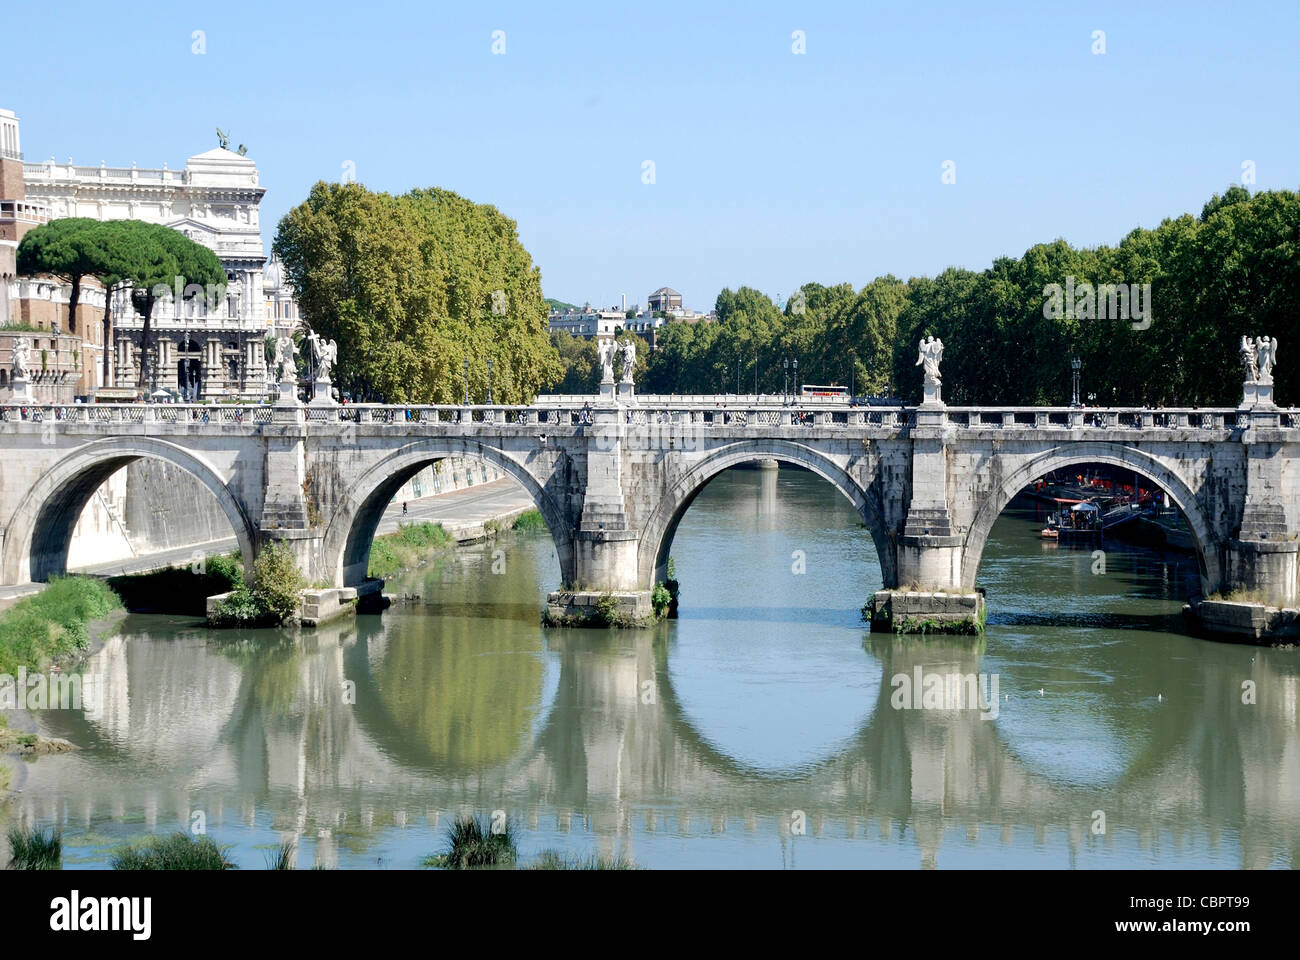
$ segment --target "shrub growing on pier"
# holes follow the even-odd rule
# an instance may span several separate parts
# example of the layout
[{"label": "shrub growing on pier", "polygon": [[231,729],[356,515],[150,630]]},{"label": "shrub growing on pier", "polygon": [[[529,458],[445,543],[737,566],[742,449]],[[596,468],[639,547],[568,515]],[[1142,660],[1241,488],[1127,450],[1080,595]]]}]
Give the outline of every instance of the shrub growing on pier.
[{"label": "shrub growing on pier", "polygon": [[12,826],[7,832],[7,838],[11,853],[8,869],[15,870],[57,870],[62,868],[62,847],[61,836],[53,829],[46,831],[36,828],[25,830]]},{"label": "shrub growing on pier", "polygon": [[300,596],[306,585],[292,552],[286,545],[279,543],[270,543],[259,554],[254,564],[254,576],[252,593],[258,605],[275,624],[283,624],[295,616],[299,610]]}]

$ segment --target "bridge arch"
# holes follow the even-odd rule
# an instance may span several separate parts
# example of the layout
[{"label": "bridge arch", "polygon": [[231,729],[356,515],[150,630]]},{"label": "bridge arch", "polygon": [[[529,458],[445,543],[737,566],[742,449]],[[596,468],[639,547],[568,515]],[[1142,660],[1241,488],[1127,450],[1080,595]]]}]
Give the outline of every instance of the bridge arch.
[{"label": "bridge arch", "polygon": [[448,457],[478,458],[496,467],[516,480],[526,491],[542,515],[554,541],[564,583],[572,583],[575,578],[575,562],[572,530],[563,512],[549,493],[526,467],[500,450],[475,440],[463,438],[439,438],[413,442],[398,449],[370,468],[355,482],[349,485],[346,495],[332,513],[322,546],[324,572],[338,585],[355,586],[365,579],[372,541],[384,511],[402,485],[427,465]]},{"label": "bridge arch", "polygon": [[1159,458],[1139,449],[1112,442],[1076,442],[1055,447],[1031,458],[1009,473],[996,480],[978,508],[963,543],[962,560],[962,587],[974,588],[983,551],[994,523],[1014,496],[1039,477],[1056,470],[1083,463],[1102,463],[1135,471],[1159,485],[1183,512],[1193,533],[1203,594],[1207,595],[1219,589],[1223,580],[1219,541],[1192,488],[1181,475]]},{"label": "bridge arch", "polygon": [[43,581],[65,572],[72,532],[93,492],[118,470],[137,459],[152,458],[169,462],[194,476],[212,493],[229,521],[238,544],[246,574],[251,575],[257,537],[256,528],[218,470],[201,455],[161,439],[138,436],[96,440],[75,449],[43,473],[22,498],[6,526],[2,558],[3,582]]},{"label": "bridge arch", "polygon": [[832,459],[813,448],[791,441],[765,439],[760,441],[741,441],[718,449],[693,465],[668,486],[644,527],[638,546],[638,579],[647,590],[664,579],[669,551],[678,525],[693,501],[709,482],[723,470],[744,463],[770,459],[806,468],[829,482],[853,504],[870,533],[881,569],[883,581],[887,586],[896,583],[896,558],[893,541],[886,528],[880,504],[851,475]]}]

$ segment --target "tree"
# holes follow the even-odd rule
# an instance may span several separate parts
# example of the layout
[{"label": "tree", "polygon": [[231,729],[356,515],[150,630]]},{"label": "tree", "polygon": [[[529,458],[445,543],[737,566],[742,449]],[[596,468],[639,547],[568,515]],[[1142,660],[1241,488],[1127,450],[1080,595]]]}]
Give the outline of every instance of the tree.
[{"label": "tree", "polygon": [[132,304],[142,317],[140,361],[137,386],[147,390],[150,377],[149,369],[152,335],[152,316],[157,301],[174,296],[174,289],[180,289],[185,300],[197,295],[186,291],[194,284],[208,292],[214,288],[224,289],[227,279],[225,271],[214,252],[168,227],[132,220],[118,221],[121,260],[120,265],[126,272],[125,281],[130,283]]},{"label": "tree", "polygon": [[70,284],[67,326],[69,333],[76,333],[76,311],[79,304],[82,281],[86,276],[96,274],[101,265],[102,248],[96,241],[95,233],[103,225],[98,221],[87,218],[60,218],[34,228],[25,235],[19,245],[17,253],[17,270],[20,275],[52,275]]},{"label": "tree", "polygon": [[280,221],[273,248],[284,263],[297,294],[303,316],[317,333],[339,341],[338,377],[355,395],[392,402],[456,403],[461,401],[465,364],[469,363],[472,401],[485,401],[489,385],[488,360],[494,399],[504,403],[526,402],[541,388],[566,376],[547,331],[547,308],[541,294],[540,273],[517,237],[516,224],[491,206],[475,204],[445,189],[415,190],[400,196],[373,192],[358,184],[320,184]]}]

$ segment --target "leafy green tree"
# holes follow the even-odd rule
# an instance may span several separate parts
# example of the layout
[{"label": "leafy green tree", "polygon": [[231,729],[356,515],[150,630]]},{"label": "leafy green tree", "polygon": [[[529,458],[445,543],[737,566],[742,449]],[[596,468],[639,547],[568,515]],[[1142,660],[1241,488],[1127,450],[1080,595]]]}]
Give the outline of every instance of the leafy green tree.
[{"label": "leafy green tree", "polygon": [[541,295],[540,273],[517,237],[516,224],[492,207],[473,203],[447,190],[415,190],[400,196],[373,192],[358,184],[318,184],[314,186],[307,200],[281,219],[273,249],[284,262],[306,320],[319,334],[339,341],[338,379],[358,396],[395,402],[460,403],[466,360],[469,364],[472,402],[487,399],[490,359],[493,399],[505,403],[524,402],[565,375],[548,335],[546,303]]},{"label": "leafy green tree", "polygon": [[103,265],[106,252],[99,236],[103,223],[87,218],[60,218],[41,225],[29,231],[20,242],[17,253],[17,272],[22,275],[49,274],[70,284],[67,325],[68,332],[76,334],[76,314],[84,278],[96,275]]},{"label": "leafy green tree", "polygon": [[169,296],[178,284],[184,297],[186,288],[196,285],[201,288],[224,288],[227,278],[223,267],[214,252],[168,227],[135,220],[115,221],[112,237],[116,259],[112,268],[121,277],[120,282],[130,285],[132,304],[142,317],[140,358],[137,385],[146,389],[150,381],[150,362],[152,342],[152,315],[157,302]]}]

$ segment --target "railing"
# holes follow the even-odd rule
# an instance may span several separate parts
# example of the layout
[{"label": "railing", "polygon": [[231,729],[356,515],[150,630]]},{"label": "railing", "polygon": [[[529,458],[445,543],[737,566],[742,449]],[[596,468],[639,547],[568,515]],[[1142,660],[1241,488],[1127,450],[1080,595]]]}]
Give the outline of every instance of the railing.
[{"label": "railing", "polygon": [[[946,425],[962,429],[1108,430],[1113,431],[1162,429],[1220,431],[1249,427],[1250,415],[1233,408],[1106,408],[1058,407],[948,407],[943,409]],[[1300,412],[1277,410],[1281,426],[1294,427],[1300,422]]]},{"label": "railing", "polygon": [[[930,418],[922,423],[955,431],[1176,431],[1223,432],[1251,427],[1252,415],[1230,408],[943,407],[929,412],[913,407],[851,406],[836,404],[724,403],[703,398],[676,398],[671,402],[652,403],[641,397],[635,405],[604,407],[583,397],[566,399],[549,397],[534,405],[419,405],[359,404],[281,408],[265,404],[102,404],[0,403],[0,422],[166,424],[177,425],[254,426],[301,418],[308,424],[367,424],[388,427],[487,425],[503,427],[581,427],[603,421],[613,413],[620,423],[635,427],[697,427],[760,430],[806,429],[904,431],[917,426],[919,411]],[[1277,427],[1300,430],[1300,410],[1267,410]]]}]

